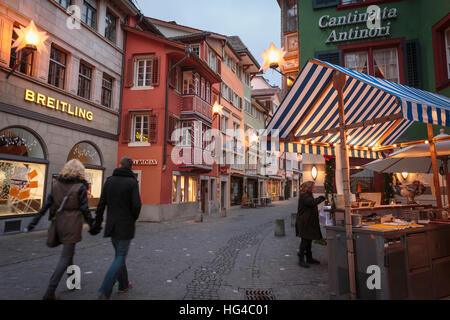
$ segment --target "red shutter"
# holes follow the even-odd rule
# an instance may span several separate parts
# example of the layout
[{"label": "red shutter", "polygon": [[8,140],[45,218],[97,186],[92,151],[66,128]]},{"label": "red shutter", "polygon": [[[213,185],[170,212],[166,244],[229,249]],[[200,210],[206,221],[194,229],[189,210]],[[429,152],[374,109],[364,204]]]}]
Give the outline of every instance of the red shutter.
[{"label": "red shutter", "polygon": [[121,134],[123,143],[129,143],[130,141],[130,133],[131,117],[131,113],[127,112],[125,112],[123,118],[123,130]]},{"label": "red shutter", "polygon": [[149,117],[149,143],[154,144],[157,142],[157,115],[155,114],[150,114]]},{"label": "red shutter", "polygon": [[133,59],[128,59],[127,62],[127,66],[125,83],[125,87],[128,88],[129,88],[134,86],[134,72],[133,63]]},{"label": "red shutter", "polygon": [[152,84],[153,86],[157,86],[159,85],[160,71],[160,57],[154,57],[153,59],[152,78]]}]

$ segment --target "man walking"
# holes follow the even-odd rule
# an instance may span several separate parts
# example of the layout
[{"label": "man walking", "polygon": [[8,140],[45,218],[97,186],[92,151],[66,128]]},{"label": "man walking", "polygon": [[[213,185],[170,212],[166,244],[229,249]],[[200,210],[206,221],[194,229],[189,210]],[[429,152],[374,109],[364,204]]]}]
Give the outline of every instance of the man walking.
[{"label": "man walking", "polygon": [[128,276],[125,262],[130,243],[134,237],[135,231],[135,223],[139,216],[141,208],[141,204],[138,183],[132,169],[131,171],[133,160],[125,157],[120,160],[120,168],[115,169],[112,176],[107,178],[100,199],[96,212],[95,222],[90,232],[93,236],[101,231],[101,225],[105,208],[108,206],[104,237],[110,237],[115,250],[115,258],[106,274],[99,292],[99,299],[105,300],[109,300],[112,292],[113,286],[117,280],[119,283],[119,292],[123,293],[130,289],[131,285],[128,281]]}]

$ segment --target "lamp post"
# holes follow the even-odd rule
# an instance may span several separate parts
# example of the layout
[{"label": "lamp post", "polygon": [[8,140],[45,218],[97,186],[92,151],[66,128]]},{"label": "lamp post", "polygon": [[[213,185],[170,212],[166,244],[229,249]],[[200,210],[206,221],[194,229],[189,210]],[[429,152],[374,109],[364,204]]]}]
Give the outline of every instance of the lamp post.
[{"label": "lamp post", "polygon": [[[222,114],[222,108],[223,108],[216,100],[212,108],[213,119],[213,123],[216,118]],[[220,174],[220,164],[221,163],[217,162],[217,182],[221,187]],[[222,211],[221,196],[220,192],[219,194],[219,212],[221,217],[224,217],[225,215]],[[219,127],[220,125],[220,117],[219,119]]]},{"label": "lamp post", "polygon": [[[272,41],[269,48],[270,49],[264,51],[261,55],[263,59],[263,63],[261,67],[262,70],[266,71],[269,67],[283,76],[287,79],[287,85],[290,87],[295,80],[291,77],[282,72],[283,65],[285,61],[283,56],[287,53],[283,48],[277,49],[274,45]],[[279,68],[280,70],[276,69]]]},{"label": "lamp post", "polygon": [[[33,21],[31,21],[28,27],[13,28],[18,36],[14,42],[11,48],[16,48],[17,52],[22,51],[23,57],[22,55],[21,60],[26,60],[27,57],[37,51],[47,51],[46,47],[44,42],[48,37],[45,32],[39,32],[36,27]],[[12,73],[14,73],[17,68],[21,62],[17,61],[10,72],[8,73],[6,78],[8,79]]]}]

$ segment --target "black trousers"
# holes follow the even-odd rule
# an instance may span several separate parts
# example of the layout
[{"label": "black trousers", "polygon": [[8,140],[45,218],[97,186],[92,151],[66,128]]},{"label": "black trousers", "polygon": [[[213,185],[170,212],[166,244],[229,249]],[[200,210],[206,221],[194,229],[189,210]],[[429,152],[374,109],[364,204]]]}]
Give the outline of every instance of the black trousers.
[{"label": "black trousers", "polygon": [[300,253],[299,251],[300,256],[304,256],[306,254],[307,257],[312,255],[312,250],[311,252],[312,244],[312,240],[310,239],[301,238],[300,249]]},{"label": "black trousers", "polygon": [[75,251],[75,242],[70,244],[63,244],[63,249],[59,261],[55,270],[51,277],[47,291],[47,293],[54,293],[62,277],[66,271],[68,266],[73,265],[73,259]]}]

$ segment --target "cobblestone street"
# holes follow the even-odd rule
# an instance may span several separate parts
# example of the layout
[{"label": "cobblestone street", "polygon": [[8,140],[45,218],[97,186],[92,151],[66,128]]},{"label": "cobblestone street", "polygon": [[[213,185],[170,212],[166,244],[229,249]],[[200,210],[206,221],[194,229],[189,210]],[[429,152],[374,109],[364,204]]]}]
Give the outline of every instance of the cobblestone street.
[{"label": "cobblestone street", "polygon": [[[113,294],[112,299],[171,299],[175,300],[208,299],[218,300],[231,299],[243,300],[260,295],[277,300],[318,299],[328,299],[327,264],[327,251],[325,246],[313,244],[313,254],[322,264],[305,269],[298,266],[297,250],[300,239],[295,237],[295,229],[291,224],[291,213],[296,211],[296,198],[275,203],[272,207],[252,209],[237,209],[228,211],[226,218],[206,216],[203,223],[195,223],[193,219],[172,221],[163,223],[137,223],[136,237],[132,242],[127,261],[130,281],[134,289],[123,295]],[[62,248],[50,249],[45,246],[46,230],[27,234],[19,234],[0,237],[0,299],[41,299]],[[57,297],[64,300],[95,299],[105,273],[113,258],[113,250],[109,239],[100,236],[93,237],[84,230],[82,243],[77,244],[74,263],[82,268],[81,290],[69,291],[66,287],[66,276],[62,280],[57,291]],[[275,219],[285,219],[286,237],[274,237]]]}]

